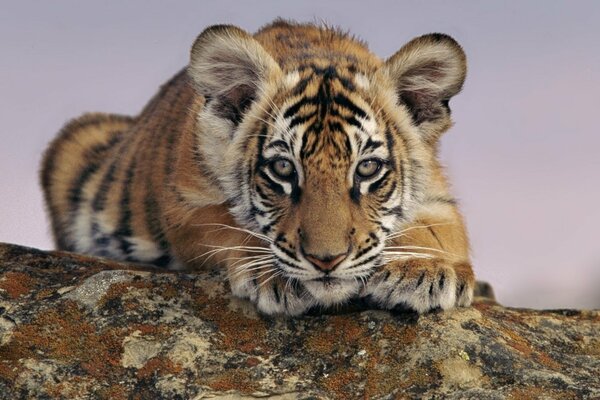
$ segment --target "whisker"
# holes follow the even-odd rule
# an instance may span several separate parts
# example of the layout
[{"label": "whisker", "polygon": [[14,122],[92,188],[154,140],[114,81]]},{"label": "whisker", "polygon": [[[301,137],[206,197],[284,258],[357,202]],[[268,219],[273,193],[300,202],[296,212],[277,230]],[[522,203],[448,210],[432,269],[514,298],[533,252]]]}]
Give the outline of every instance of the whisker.
[{"label": "whisker", "polygon": [[[268,268],[269,271],[275,271],[275,269],[268,267],[272,266],[272,263],[261,263],[263,264],[254,265],[254,266],[241,269],[231,274],[231,278],[236,278],[243,274],[247,272],[250,272],[259,271],[263,269]],[[256,278],[252,275],[252,279]]]},{"label": "whisker", "polygon": [[270,243],[274,242],[273,241],[272,239],[265,235],[246,229],[225,224],[217,223],[209,223],[205,224],[195,224],[192,226],[218,226],[224,229],[231,229],[237,231],[243,232]]},{"label": "whisker", "polygon": [[400,251],[382,251],[381,254],[384,255],[398,255],[417,256],[425,256],[434,257],[433,255],[425,253],[414,252]]},{"label": "whisker", "polygon": [[256,265],[272,263],[275,261],[272,257],[267,257],[269,258],[255,260],[251,260],[245,263],[234,266],[230,266],[231,269],[238,270]]},{"label": "whisker", "polygon": [[194,257],[186,262],[188,263],[194,261],[203,257],[207,256],[200,266],[202,266],[210,259],[219,253],[225,251],[232,251],[230,250],[239,251],[243,251],[249,253],[255,253],[267,255],[271,254],[271,252],[267,250],[263,250],[263,248],[255,248],[257,249],[248,248],[248,246],[237,246],[229,247],[217,246],[203,245],[209,247],[216,247],[216,249],[210,250],[204,253]]},{"label": "whisker", "polygon": [[266,259],[271,258],[271,256],[266,255],[262,256],[258,256],[238,257],[231,257],[224,259],[223,260],[223,261],[236,260],[228,266],[232,267],[236,265],[245,261],[257,261]]},{"label": "whisker", "polygon": [[446,223],[436,223],[427,225],[409,226],[409,227],[397,232],[387,236],[386,239],[387,240],[393,239],[397,237],[401,236],[405,233],[411,230],[418,229],[425,229],[436,226],[452,225],[455,223],[448,222]]},{"label": "whisker", "polygon": [[406,245],[408,246],[387,246],[386,245],[385,250],[400,250],[405,249],[412,250],[410,249],[419,250],[424,250],[436,252],[445,254],[449,254],[454,255],[453,253],[448,252],[444,250],[427,247],[417,246],[410,246]]},{"label": "whisker", "polygon": [[[270,281],[275,278],[283,275],[283,272],[281,271],[277,271],[260,284],[261,287],[265,285]],[[270,271],[268,272],[272,272],[274,271]],[[265,275],[264,273],[263,275]]]},{"label": "whisker", "polygon": [[206,244],[202,246],[213,248],[216,250],[249,250],[260,251],[266,253],[271,253],[270,249],[266,247],[254,246],[248,246],[238,245],[232,246],[228,246],[210,245]]}]

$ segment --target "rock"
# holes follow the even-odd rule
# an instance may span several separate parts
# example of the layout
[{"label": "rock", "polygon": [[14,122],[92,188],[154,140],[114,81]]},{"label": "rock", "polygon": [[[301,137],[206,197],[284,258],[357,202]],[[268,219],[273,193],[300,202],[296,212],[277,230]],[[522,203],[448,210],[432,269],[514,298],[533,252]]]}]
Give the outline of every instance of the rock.
[{"label": "rock", "polygon": [[[10,245],[0,245],[0,399],[36,398],[165,399],[350,399],[354,398],[543,399],[600,398],[600,312],[568,310],[543,311],[506,308],[489,299],[478,297],[472,307],[423,315],[360,309],[360,305],[294,319],[269,319],[258,316],[249,303],[231,297],[218,271],[183,274],[61,252],[47,252]],[[491,287],[481,286],[480,293],[491,293]]]}]

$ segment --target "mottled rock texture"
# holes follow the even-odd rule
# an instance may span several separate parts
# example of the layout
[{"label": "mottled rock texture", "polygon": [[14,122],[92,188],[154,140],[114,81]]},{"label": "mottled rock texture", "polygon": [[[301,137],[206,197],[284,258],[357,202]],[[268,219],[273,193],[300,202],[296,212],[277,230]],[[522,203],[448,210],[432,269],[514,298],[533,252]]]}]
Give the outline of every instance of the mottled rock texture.
[{"label": "mottled rock texture", "polygon": [[92,399],[229,399],[252,398],[292,399],[415,398],[483,399],[561,399],[600,398],[600,311],[541,311],[506,308],[479,296],[473,307],[421,316],[355,308],[289,320],[259,318],[251,305],[231,297],[218,271],[194,275],[167,272],[60,252],[46,252],[10,245],[0,245],[0,399]]}]

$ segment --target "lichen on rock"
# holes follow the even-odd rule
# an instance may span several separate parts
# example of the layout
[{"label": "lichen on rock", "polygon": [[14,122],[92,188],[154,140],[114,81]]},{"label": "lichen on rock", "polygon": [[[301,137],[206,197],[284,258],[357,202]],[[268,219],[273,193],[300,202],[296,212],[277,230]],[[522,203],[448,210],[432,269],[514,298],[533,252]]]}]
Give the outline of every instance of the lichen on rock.
[{"label": "lichen on rock", "polygon": [[[44,252],[12,245],[0,245],[0,399],[34,398],[169,399],[215,398],[220,399],[350,399],[433,398],[466,399],[559,399],[600,398],[600,311],[567,310],[543,311],[507,308],[480,296],[472,307],[422,315],[362,309],[359,305],[333,311],[319,312],[293,319],[260,317],[250,303],[231,297],[221,274],[215,270],[195,274],[177,273],[61,252]],[[480,286],[480,294],[491,293],[491,287]]]}]

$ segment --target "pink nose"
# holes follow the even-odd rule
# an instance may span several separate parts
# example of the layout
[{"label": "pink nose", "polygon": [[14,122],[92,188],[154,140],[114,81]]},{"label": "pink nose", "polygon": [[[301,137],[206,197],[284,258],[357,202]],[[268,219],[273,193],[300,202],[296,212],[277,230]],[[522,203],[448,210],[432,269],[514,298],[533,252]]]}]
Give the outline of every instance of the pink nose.
[{"label": "pink nose", "polygon": [[341,254],[336,256],[324,257],[319,258],[319,257],[312,255],[305,255],[306,259],[307,259],[315,266],[320,270],[324,272],[328,272],[331,271],[338,265],[347,257],[347,253]]}]

